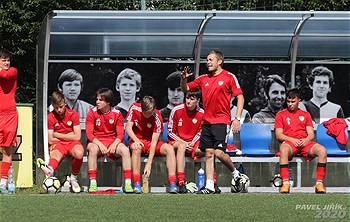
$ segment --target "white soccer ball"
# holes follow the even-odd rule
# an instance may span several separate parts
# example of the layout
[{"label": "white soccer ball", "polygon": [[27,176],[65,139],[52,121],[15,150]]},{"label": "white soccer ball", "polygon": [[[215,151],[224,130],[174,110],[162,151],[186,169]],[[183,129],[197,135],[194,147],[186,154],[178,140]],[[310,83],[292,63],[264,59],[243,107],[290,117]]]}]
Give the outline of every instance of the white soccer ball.
[{"label": "white soccer ball", "polygon": [[250,181],[249,177],[245,174],[241,174],[244,185],[243,186],[242,192],[248,192],[248,188],[250,185]]},{"label": "white soccer ball", "polygon": [[282,185],[282,178],[280,174],[275,174],[270,181],[271,188],[272,187],[281,187]]},{"label": "white soccer ball", "polygon": [[61,186],[61,184],[59,180],[55,177],[47,177],[43,182],[42,186],[45,192],[48,193],[56,193],[60,192]]},{"label": "white soccer ball", "polygon": [[241,179],[237,180],[236,181],[233,177],[231,181],[231,193],[238,193],[242,192],[244,188],[245,182],[246,181],[245,178],[241,177]]}]

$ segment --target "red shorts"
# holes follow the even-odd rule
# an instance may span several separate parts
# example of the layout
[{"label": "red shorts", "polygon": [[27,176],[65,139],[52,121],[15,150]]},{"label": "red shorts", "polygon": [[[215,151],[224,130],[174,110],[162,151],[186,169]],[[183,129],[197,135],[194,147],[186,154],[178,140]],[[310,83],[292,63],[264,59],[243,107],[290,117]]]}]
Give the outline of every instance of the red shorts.
[{"label": "red shorts", "polygon": [[60,142],[53,144],[49,147],[49,151],[50,153],[54,150],[58,150],[62,155],[62,160],[68,153],[71,157],[73,153],[73,151],[72,153],[74,147],[77,145],[82,145],[80,141],[63,141],[65,142]]},{"label": "red shorts", "polygon": [[[191,158],[194,160],[198,160],[198,159],[203,157],[206,155],[203,153],[199,155],[196,155],[196,152],[198,149],[200,141],[198,140],[195,144],[191,152],[187,152],[187,151],[186,149],[186,153],[189,153]],[[169,141],[168,143],[173,146],[177,141]]]},{"label": "red shorts", "polygon": [[[110,144],[111,145],[115,140],[115,138],[107,139],[109,138],[105,138],[101,139],[99,137],[98,139],[102,144],[106,146],[109,151]],[[97,158],[99,158],[105,156],[106,156],[114,161],[116,161],[121,157],[117,157],[110,153],[104,154],[101,153]]]},{"label": "red shorts", "polygon": [[12,112],[3,114],[5,113],[0,114],[0,146],[3,147],[7,147],[14,146],[16,145],[16,141],[18,125],[18,113],[16,112]]},{"label": "red shorts", "polygon": [[[142,139],[140,140],[144,145],[142,149],[142,154],[148,154],[150,150],[151,141],[149,140],[144,140]],[[162,145],[165,144],[163,141],[158,141],[156,146],[155,155],[156,156],[161,156],[160,150]],[[131,147],[131,146],[134,142],[135,141],[130,141],[129,147]]]},{"label": "red shorts", "polygon": [[[313,141],[308,142],[305,147],[299,148],[295,147],[293,143],[289,141],[284,141],[282,144],[284,143],[290,145],[291,149],[292,147],[293,152],[289,160],[292,160],[294,156],[298,155],[296,154],[300,154],[308,161],[306,162],[310,162],[313,158],[314,157],[309,157],[309,155],[308,155],[311,148],[317,143]],[[279,152],[275,154],[277,155],[275,156],[279,156]]]}]

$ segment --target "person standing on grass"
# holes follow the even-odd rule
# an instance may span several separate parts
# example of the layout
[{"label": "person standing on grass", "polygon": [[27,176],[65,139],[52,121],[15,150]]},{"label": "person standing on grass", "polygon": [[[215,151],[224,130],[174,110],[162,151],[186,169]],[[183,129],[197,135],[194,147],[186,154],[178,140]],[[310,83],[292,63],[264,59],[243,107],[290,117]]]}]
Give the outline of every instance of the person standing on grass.
[{"label": "person standing on grass", "polygon": [[126,132],[129,137],[129,147],[132,153],[132,164],[134,184],[134,193],[142,193],[140,180],[141,154],[148,154],[148,160],[143,171],[143,176],[148,177],[150,176],[152,164],[154,156],[166,156],[166,164],[168,172],[168,181],[170,185],[170,193],[176,194],[178,192],[176,184],[176,163],[174,150],[172,146],[158,139],[163,129],[163,121],[160,113],[156,108],[156,103],[153,97],[149,96],[144,96],[140,103],[135,103],[131,106],[127,115],[127,119]]},{"label": "person standing on grass", "polygon": [[8,172],[12,163],[12,154],[13,148],[16,144],[17,131],[18,127],[18,113],[17,113],[15,97],[17,86],[17,80],[18,72],[16,68],[10,66],[11,56],[10,52],[4,50],[0,50],[0,99],[1,103],[0,108],[0,148],[2,152],[1,175],[0,187],[0,191],[3,195],[9,193],[6,187],[8,178]]},{"label": "person standing on grass", "polygon": [[73,192],[78,193],[82,190],[78,183],[77,178],[81,168],[83,161],[84,149],[80,141],[81,137],[81,130],[79,117],[78,113],[66,107],[67,105],[64,94],[58,91],[54,91],[51,97],[51,104],[54,110],[48,114],[48,137],[50,156],[48,165],[45,165],[45,161],[41,158],[37,158],[36,163],[38,167],[48,176],[53,176],[54,172],[58,167],[60,163],[68,153],[72,158],[72,169],[69,181]]},{"label": "person standing on grass", "polygon": [[308,162],[312,160],[313,158],[318,157],[316,177],[315,193],[326,193],[323,182],[326,171],[327,155],[326,148],[319,144],[313,141],[314,137],[314,130],[311,116],[309,112],[302,110],[298,108],[301,98],[298,89],[292,89],[287,92],[286,102],[287,100],[287,108],[277,113],[275,120],[275,129],[276,137],[279,141],[283,141],[280,146],[280,172],[283,182],[280,192],[283,193],[290,193],[289,174],[289,160],[299,153],[305,157]]},{"label": "person standing on grass", "polygon": [[90,179],[90,183],[89,192],[97,192],[97,184],[96,180],[97,170],[97,159],[102,156],[105,155],[114,160],[116,160],[122,157],[122,163],[124,172],[125,182],[124,191],[127,193],[132,193],[133,191],[131,180],[132,173],[131,166],[131,161],[129,149],[122,142],[124,138],[124,119],[121,112],[111,106],[114,100],[113,92],[107,88],[100,88],[97,92],[96,106],[89,110],[86,120],[86,134],[88,141],[87,147],[88,155],[88,171]]},{"label": "person standing on grass", "polygon": [[[220,51],[210,51],[207,56],[207,66],[209,74],[202,75],[196,78],[194,81],[187,83],[187,78],[193,74],[188,73],[188,67],[185,68],[181,75],[181,88],[183,92],[199,90],[202,90],[203,105],[205,112],[203,118],[203,122],[199,148],[206,153],[206,186],[197,193],[199,194],[211,194],[215,193],[214,182],[214,168],[215,156],[232,172],[232,184],[241,184],[241,175],[232,162],[229,155],[225,153],[227,144],[227,139],[232,127],[234,133],[238,133],[240,130],[240,120],[243,108],[244,102],[243,92],[235,75],[222,68],[224,57]],[[237,111],[234,118],[231,117],[230,105],[231,97],[234,96],[237,98]]]}]

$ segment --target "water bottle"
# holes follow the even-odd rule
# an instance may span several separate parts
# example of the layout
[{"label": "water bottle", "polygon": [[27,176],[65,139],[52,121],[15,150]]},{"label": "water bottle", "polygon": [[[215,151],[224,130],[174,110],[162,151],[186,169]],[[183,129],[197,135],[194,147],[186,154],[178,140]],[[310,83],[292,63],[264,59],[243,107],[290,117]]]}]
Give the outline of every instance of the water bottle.
[{"label": "water bottle", "polygon": [[145,193],[149,193],[149,181],[147,176],[143,176],[142,179],[142,192]]},{"label": "water bottle", "polygon": [[8,173],[8,190],[10,194],[15,194],[16,189],[15,182],[15,173],[12,165],[11,165],[9,170]]},{"label": "water bottle", "polygon": [[204,188],[205,179],[205,175],[204,175],[205,173],[203,169],[201,167],[198,171],[198,181],[197,186],[199,191],[203,186]]}]

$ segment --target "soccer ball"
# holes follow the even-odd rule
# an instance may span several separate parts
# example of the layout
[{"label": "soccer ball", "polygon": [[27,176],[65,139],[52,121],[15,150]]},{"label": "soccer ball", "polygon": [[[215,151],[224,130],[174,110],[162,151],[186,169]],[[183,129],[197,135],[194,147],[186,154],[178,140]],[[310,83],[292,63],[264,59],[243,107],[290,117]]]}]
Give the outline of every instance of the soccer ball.
[{"label": "soccer ball", "polygon": [[196,183],[192,182],[190,182],[186,184],[186,188],[188,193],[194,193],[198,191],[198,187],[197,187]]},{"label": "soccer ball", "polygon": [[272,187],[281,187],[282,185],[282,178],[280,174],[275,174],[270,181],[271,188]]},{"label": "soccer ball", "polygon": [[236,181],[234,178],[232,178],[231,183],[231,193],[239,193],[243,191],[244,187],[245,180],[242,176],[242,179]]},{"label": "soccer ball", "polygon": [[60,192],[61,186],[61,184],[59,180],[55,177],[47,177],[43,182],[42,186],[45,192],[48,193],[56,193]]},{"label": "soccer ball", "polygon": [[242,192],[248,192],[248,188],[250,185],[250,181],[249,177],[245,174],[241,174],[242,178],[244,184]]}]

